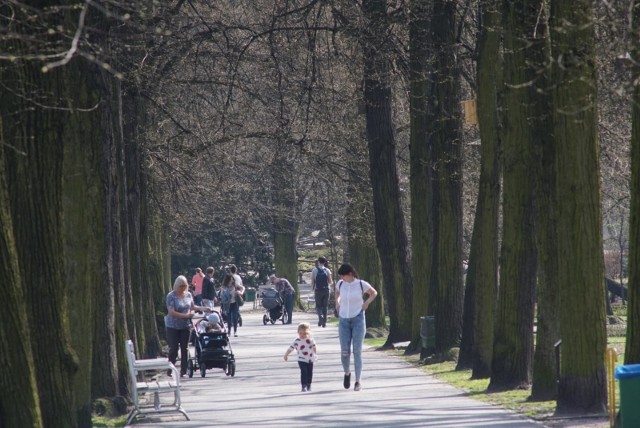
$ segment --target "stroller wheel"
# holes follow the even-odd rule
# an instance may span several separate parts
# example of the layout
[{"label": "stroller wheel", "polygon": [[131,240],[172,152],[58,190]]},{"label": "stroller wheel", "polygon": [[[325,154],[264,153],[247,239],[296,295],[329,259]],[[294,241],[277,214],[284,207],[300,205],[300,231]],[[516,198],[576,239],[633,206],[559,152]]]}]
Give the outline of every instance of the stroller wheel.
[{"label": "stroller wheel", "polygon": [[206,375],[206,365],[204,362],[200,364],[200,373],[202,378],[204,378]]},{"label": "stroller wheel", "polygon": [[274,319],[272,319],[270,320],[271,324],[275,324],[276,320]]},{"label": "stroller wheel", "polygon": [[267,325],[268,321],[267,315],[265,315],[267,314],[263,315],[263,324],[266,325]]},{"label": "stroller wheel", "polygon": [[229,375],[233,377],[234,375],[235,377],[235,361],[233,360],[229,362]]},{"label": "stroller wheel", "polygon": [[288,322],[289,316],[287,312],[286,311],[283,315],[282,319],[282,323],[285,324]]},{"label": "stroller wheel", "polygon": [[189,359],[188,364],[188,377],[191,378],[193,377],[194,371],[194,364],[192,359]]}]

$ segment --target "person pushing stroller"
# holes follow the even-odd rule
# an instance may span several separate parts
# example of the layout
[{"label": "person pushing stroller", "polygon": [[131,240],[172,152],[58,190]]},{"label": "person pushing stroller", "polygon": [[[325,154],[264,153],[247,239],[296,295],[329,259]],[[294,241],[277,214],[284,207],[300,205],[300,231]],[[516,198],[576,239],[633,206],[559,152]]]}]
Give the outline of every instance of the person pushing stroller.
[{"label": "person pushing stroller", "polygon": [[269,278],[271,283],[280,294],[283,300],[284,309],[286,313],[286,320],[285,324],[291,324],[292,322],[293,303],[295,298],[296,292],[295,288],[291,284],[286,278],[278,278],[275,274],[271,274]]}]

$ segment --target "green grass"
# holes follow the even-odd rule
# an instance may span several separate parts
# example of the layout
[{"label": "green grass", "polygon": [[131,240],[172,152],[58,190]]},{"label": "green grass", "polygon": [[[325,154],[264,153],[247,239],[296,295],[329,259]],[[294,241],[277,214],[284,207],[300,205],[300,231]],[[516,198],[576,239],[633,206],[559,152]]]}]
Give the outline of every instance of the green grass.
[{"label": "green grass", "polygon": [[455,371],[456,362],[444,362],[431,365],[423,365],[419,366],[420,369],[451,385],[466,391],[470,397],[486,402],[498,405],[502,407],[510,409],[534,419],[543,419],[552,415],[555,410],[555,401],[532,402],[526,401],[530,395],[530,389],[515,390],[500,392],[490,393],[486,391],[489,384],[489,379],[485,379],[471,380],[471,370]]},{"label": "green grass", "polygon": [[381,338],[365,338],[364,342],[366,346],[375,347],[373,348],[378,348],[384,345],[386,341],[385,337]]},{"label": "green grass", "polygon": [[[400,348],[387,352],[390,354],[402,358],[411,363],[421,370],[432,375],[442,381],[465,391],[467,395],[475,399],[503,407],[537,420],[541,420],[551,417],[555,410],[556,404],[555,400],[551,401],[535,402],[527,401],[531,393],[530,389],[515,390],[500,392],[486,392],[489,384],[489,379],[471,380],[471,370],[455,371],[456,362],[450,361],[427,365],[419,361],[419,355],[404,355],[404,349]],[[617,365],[623,365],[625,337],[608,337],[608,347],[616,348],[618,355]],[[384,339],[366,339],[365,343],[372,346],[379,346],[384,343]],[[617,404],[619,407],[619,383],[615,382],[618,388],[617,395]]]},{"label": "green grass", "polygon": [[92,426],[95,428],[109,428],[124,427],[127,419],[127,415],[125,415],[117,418],[95,417],[92,418]]}]

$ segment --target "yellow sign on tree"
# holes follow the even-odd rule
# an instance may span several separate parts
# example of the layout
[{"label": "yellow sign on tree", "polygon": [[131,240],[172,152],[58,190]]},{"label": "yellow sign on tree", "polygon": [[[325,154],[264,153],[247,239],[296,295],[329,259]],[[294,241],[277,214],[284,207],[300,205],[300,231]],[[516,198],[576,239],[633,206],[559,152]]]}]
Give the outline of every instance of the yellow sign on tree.
[{"label": "yellow sign on tree", "polygon": [[478,120],[476,104],[476,99],[471,99],[469,100],[465,100],[461,102],[463,109],[466,123],[472,125],[478,125]]}]

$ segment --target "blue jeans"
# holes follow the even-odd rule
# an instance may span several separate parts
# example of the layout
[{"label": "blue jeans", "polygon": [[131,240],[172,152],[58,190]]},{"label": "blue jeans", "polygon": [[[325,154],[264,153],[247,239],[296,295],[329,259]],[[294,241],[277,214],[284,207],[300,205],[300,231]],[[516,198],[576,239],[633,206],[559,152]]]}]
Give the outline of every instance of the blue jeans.
[{"label": "blue jeans", "polygon": [[231,329],[233,326],[233,330],[236,334],[239,321],[239,317],[240,315],[239,311],[239,307],[237,303],[230,303],[229,306],[229,311],[228,332],[231,333]]},{"label": "blue jeans", "polygon": [[292,323],[292,319],[293,303],[295,295],[295,293],[291,293],[291,294],[283,296],[284,304],[284,308],[286,312],[288,315],[288,319],[287,323],[290,324]]},{"label": "blue jeans", "polygon": [[358,315],[352,318],[339,318],[339,335],[341,351],[341,360],[345,375],[350,372],[350,358],[351,350],[353,353],[355,372],[355,377],[356,381],[360,380],[362,368],[362,349],[366,328],[365,311],[361,311]]}]

